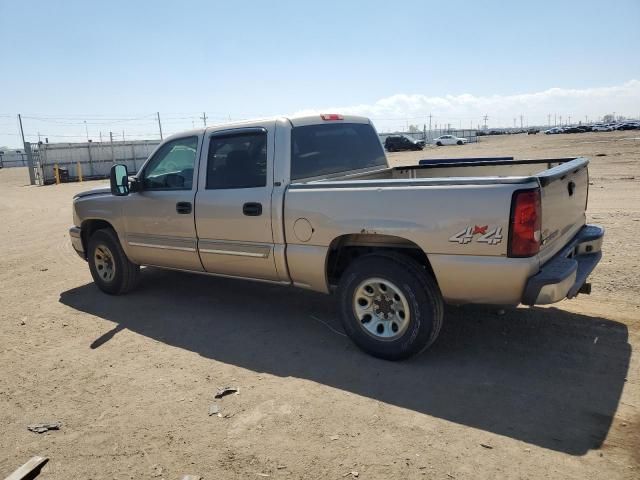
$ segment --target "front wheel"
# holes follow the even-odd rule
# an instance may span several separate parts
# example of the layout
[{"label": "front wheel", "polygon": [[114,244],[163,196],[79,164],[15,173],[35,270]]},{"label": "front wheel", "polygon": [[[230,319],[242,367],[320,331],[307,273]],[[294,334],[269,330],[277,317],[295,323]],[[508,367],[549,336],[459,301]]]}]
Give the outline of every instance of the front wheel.
[{"label": "front wheel", "polygon": [[463,145],[463,142],[462,141],[458,141],[457,144],[459,145]]},{"label": "front wheel", "polygon": [[133,289],[138,284],[140,267],[129,260],[123,250],[115,232],[111,229],[102,229],[95,232],[90,238],[88,244],[87,258],[91,274],[95,283],[103,292],[113,295],[117,295],[126,293]]},{"label": "front wheel", "polygon": [[435,144],[438,146],[442,146],[443,145],[442,142],[439,141]]},{"label": "front wheel", "polygon": [[392,254],[374,254],[364,256],[354,261],[343,274],[339,287],[340,309],[342,324],[347,334],[357,346],[373,356],[389,360],[397,360],[404,359],[419,353],[428,348],[436,339],[442,326],[443,316],[443,301],[436,283],[424,268],[408,257]]}]

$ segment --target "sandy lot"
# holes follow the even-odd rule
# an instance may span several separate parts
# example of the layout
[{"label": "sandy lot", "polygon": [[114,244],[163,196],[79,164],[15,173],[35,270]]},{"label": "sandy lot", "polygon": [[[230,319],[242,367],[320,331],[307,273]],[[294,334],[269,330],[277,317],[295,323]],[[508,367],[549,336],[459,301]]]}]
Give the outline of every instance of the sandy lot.
[{"label": "sandy lot", "polygon": [[[2,330],[0,338],[0,474],[2,478],[35,454],[51,458],[40,478],[63,479],[181,478],[185,473],[209,478],[354,478],[403,478],[466,479],[489,478],[640,478],[640,460],[640,132],[484,138],[480,144],[390,155],[395,164],[411,164],[423,157],[514,155],[519,158],[544,158],[583,155],[592,157],[589,220],[606,226],[605,257],[592,277],[593,294],[545,308],[514,308],[501,315],[486,307],[448,307],[442,335],[430,352],[406,362],[392,363],[374,359],[358,351],[341,333],[333,298],[303,291],[146,268],[140,288],[128,296],[110,298],[94,288],[86,264],[75,255],[68,241],[72,195],[99,182],[42,187],[29,187],[25,170],[0,170],[0,319]],[[219,401],[222,417],[207,415],[216,388],[229,384],[239,386],[240,392]],[[61,430],[38,435],[27,430],[27,424],[55,420],[63,423]]]}]

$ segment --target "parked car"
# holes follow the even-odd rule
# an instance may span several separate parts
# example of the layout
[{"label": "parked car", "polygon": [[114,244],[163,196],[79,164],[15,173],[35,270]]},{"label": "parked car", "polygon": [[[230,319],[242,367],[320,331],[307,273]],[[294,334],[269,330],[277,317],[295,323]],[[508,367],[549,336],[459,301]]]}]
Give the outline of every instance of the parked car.
[{"label": "parked car", "polygon": [[389,135],[385,140],[385,149],[390,152],[412,150],[422,150],[425,145],[424,141],[414,139],[408,136],[402,135]]},{"label": "parked car", "polygon": [[453,135],[443,135],[434,139],[434,143],[438,146],[449,145],[462,145],[468,143],[468,139],[464,138],[457,137]]},{"label": "parked car", "polygon": [[640,123],[632,122],[626,122],[621,124],[615,129],[618,130],[622,130],[620,131],[639,129],[640,127]]},{"label": "parked car", "polygon": [[[600,260],[603,228],[585,224],[588,184],[587,160],[583,158],[552,160],[458,159],[406,167],[390,167],[373,124],[366,117],[325,115],[247,121],[184,132],[165,139],[132,178],[124,164],[111,166],[110,187],[79,193],[73,199],[73,227],[69,230],[74,250],[86,261],[97,288],[112,296],[132,291],[139,279],[141,265],[268,282],[337,294],[342,326],[349,337],[364,351],[385,359],[404,359],[429,347],[436,340],[443,323],[443,304],[548,304],[591,291],[587,278]],[[181,299],[185,311],[189,309],[189,299]],[[220,313],[211,308],[211,322]]]},{"label": "parked car", "polygon": [[563,129],[559,127],[554,127],[543,132],[548,135],[553,134],[558,134],[563,133]]},{"label": "parked car", "polygon": [[535,135],[540,132],[540,130],[535,128],[529,128],[531,129],[527,130],[527,135]]},{"label": "parked car", "polygon": [[582,127],[578,126],[571,126],[564,128],[563,133],[585,133],[586,131],[586,129]]},{"label": "parked car", "polygon": [[613,131],[613,127],[609,125],[605,125],[599,124],[598,125],[594,125],[591,127],[592,131],[598,132],[607,131]]}]

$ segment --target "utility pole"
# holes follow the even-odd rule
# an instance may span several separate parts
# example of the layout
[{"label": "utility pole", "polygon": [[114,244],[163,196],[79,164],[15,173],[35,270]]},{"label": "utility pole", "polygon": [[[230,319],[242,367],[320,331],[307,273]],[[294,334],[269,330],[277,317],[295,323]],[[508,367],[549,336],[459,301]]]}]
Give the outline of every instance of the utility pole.
[{"label": "utility pole", "polygon": [[18,118],[20,129],[21,136],[23,143],[23,154],[21,154],[24,165],[24,154],[27,153],[27,162],[30,181],[30,185],[34,185],[36,182],[34,168],[32,153],[31,149],[31,145],[26,142],[24,136],[21,114],[18,114]]},{"label": "utility pole", "polygon": [[523,115],[520,115],[520,127],[522,130],[523,126]]},{"label": "utility pole", "polygon": [[18,114],[18,118],[20,130],[22,141],[24,146],[25,140],[21,116],[21,114]]},{"label": "utility pole", "polygon": [[432,122],[432,115],[430,112],[428,119],[429,117],[429,132],[431,132]]},{"label": "utility pole", "polygon": [[554,126],[557,126],[557,114],[554,114]]},{"label": "utility pole", "polygon": [[568,123],[570,126],[571,122],[571,115],[568,115]]},{"label": "utility pole", "polygon": [[551,115],[552,114],[548,114],[548,125],[550,128],[551,124],[550,119]]},{"label": "utility pole", "polygon": [[487,130],[488,126],[488,116],[486,113],[483,117],[484,125],[484,129]]},{"label": "utility pole", "polygon": [[157,112],[157,119],[159,128],[160,138],[162,141],[163,139],[163,135],[161,123],[160,116],[159,112]]},{"label": "utility pole", "polygon": [[123,129],[122,134],[122,139],[124,143],[125,141],[125,133]]},{"label": "utility pole", "polygon": [[84,122],[83,120],[85,127],[87,141],[89,141],[89,137],[87,124],[86,119]]},{"label": "utility pole", "polygon": [[100,130],[99,134],[100,142],[101,144],[103,140],[102,137],[102,132]]},{"label": "utility pole", "polygon": [[204,126],[206,127],[206,121],[207,119],[206,112],[203,112],[203,115],[204,116],[200,117],[203,121]]},{"label": "utility pole", "polygon": [[560,115],[559,118],[560,126],[562,126],[562,115]]}]

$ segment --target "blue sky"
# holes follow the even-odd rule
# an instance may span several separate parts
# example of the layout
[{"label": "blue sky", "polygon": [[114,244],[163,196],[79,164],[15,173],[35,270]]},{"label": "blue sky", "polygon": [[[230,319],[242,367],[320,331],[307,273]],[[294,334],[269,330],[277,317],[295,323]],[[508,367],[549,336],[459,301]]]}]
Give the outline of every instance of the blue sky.
[{"label": "blue sky", "polygon": [[[152,113],[160,110],[168,131],[188,128],[197,121],[197,112],[206,111],[211,123],[232,119],[335,108],[378,115],[377,124],[390,128],[409,122],[422,124],[424,116],[431,112],[443,122],[477,124],[484,106],[492,124],[511,124],[512,117],[524,114],[531,123],[547,120],[552,108],[578,117],[602,115],[608,107],[606,98],[592,112],[581,91],[611,95],[601,88],[617,88],[611,108],[630,116],[640,115],[640,86],[630,82],[640,79],[640,1],[460,2],[447,6],[445,2],[356,2],[325,0],[321,2],[250,1],[240,2],[126,2],[34,1],[0,0],[0,144],[16,145],[16,112],[25,114],[25,132],[30,135],[37,130],[50,135],[83,135],[81,120],[86,118],[93,137],[98,129],[127,130],[132,135],[154,132]],[[555,96],[541,106],[529,105],[526,96],[556,88],[575,94]],[[453,99],[453,105],[439,104],[439,100]]]}]

